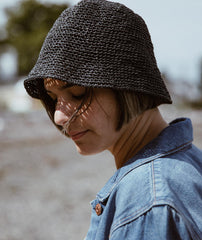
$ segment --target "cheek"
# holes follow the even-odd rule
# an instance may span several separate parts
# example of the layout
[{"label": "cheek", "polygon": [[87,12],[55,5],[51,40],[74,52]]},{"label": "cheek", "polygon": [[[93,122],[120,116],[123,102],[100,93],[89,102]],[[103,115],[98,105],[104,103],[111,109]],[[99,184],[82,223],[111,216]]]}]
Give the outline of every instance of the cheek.
[{"label": "cheek", "polygon": [[77,149],[78,152],[83,155],[95,154],[103,151],[110,148],[117,140],[119,134],[116,130],[116,118],[113,116],[117,113],[115,112],[117,111],[111,110],[111,114],[105,114],[107,113],[102,110],[101,111],[96,108],[94,110],[93,106],[80,116],[80,124],[85,128],[89,130],[90,130],[85,137],[75,142]]},{"label": "cheek", "polygon": [[92,104],[81,116],[81,121],[83,121],[83,123],[88,123],[86,124],[90,125],[98,130],[99,129],[103,131],[106,129],[110,129],[114,130],[116,129],[117,117],[117,110],[116,112],[115,108],[109,108],[109,106],[107,110],[96,104]]}]

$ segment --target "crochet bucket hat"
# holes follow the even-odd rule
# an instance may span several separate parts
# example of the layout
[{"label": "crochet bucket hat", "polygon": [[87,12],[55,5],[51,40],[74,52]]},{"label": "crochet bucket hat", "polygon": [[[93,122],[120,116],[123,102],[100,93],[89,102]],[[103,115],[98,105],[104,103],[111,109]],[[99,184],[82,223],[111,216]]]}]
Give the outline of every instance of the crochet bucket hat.
[{"label": "crochet bucket hat", "polygon": [[29,95],[35,98],[40,98],[40,90],[41,82],[45,78],[51,78],[61,80],[73,84],[88,87],[110,88],[114,89],[127,90],[150,95],[158,99],[157,104],[172,102],[169,94],[163,81],[155,59],[152,42],[146,25],[143,19],[128,8],[122,4],[103,0],[81,0],[78,4],[63,11],[49,32],[43,44],[38,60],[25,81],[24,85]]}]

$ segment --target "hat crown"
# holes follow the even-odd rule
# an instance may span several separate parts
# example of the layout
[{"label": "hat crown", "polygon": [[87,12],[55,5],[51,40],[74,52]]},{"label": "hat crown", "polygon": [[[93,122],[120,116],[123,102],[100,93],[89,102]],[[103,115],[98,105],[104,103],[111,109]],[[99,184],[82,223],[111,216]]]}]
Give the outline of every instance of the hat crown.
[{"label": "hat crown", "polygon": [[[131,90],[135,92],[153,95],[155,97],[161,99],[159,103],[170,103],[171,99],[159,72],[153,50],[153,47],[148,29],[143,19],[128,8],[122,4],[103,0],[83,0],[76,5],[63,11],[49,32],[44,42],[36,64],[30,73],[25,83],[28,93],[33,96],[30,90],[34,80],[50,77],[86,87],[98,87]],[[35,98],[38,92],[35,87]]]}]

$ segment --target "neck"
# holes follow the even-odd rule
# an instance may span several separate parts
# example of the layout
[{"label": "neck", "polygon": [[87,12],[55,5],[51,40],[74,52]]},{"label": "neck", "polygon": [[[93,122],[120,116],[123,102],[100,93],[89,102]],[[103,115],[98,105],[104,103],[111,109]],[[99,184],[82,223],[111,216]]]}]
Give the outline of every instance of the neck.
[{"label": "neck", "polygon": [[140,150],[151,141],[158,136],[163,129],[168,126],[168,125],[162,117],[158,109],[156,108],[154,109],[148,110],[143,113],[140,115],[132,119],[131,120],[130,122],[123,126],[121,135],[117,142],[113,145],[111,149],[109,149],[114,156],[116,164],[117,169],[121,167],[132,157]]}]

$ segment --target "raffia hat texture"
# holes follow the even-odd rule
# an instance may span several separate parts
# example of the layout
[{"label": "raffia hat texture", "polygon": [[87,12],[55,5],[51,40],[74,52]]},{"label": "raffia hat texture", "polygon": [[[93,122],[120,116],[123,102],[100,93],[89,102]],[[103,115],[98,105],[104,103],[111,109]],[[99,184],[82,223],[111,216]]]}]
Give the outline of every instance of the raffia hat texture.
[{"label": "raffia hat texture", "polygon": [[149,32],[143,19],[128,8],[122,4],[103,0],[81,0],[78,4],[63,11],[49,32],[44,42],[37,61],[24,83],[26,89],[29,95],[35,98],[40,98],[40,91],[38,82],[48,77],[68,82],[72,84],[88,87],[110,88],[114,89],[129,90],[138,93],[148,94],[158,99],[158,105],[162,103],[171,103],[171,98],[162,79],[157,65]]}]

